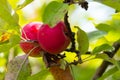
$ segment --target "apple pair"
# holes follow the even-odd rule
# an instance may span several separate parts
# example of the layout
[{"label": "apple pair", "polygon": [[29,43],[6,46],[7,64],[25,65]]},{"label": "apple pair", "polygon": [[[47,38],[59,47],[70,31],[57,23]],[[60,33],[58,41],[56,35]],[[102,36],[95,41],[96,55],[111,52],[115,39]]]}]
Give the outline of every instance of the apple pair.
[{"label": "apple pair", "polygon": [[30,53],[30,56],[37,57],[35,56],[40,56],[42,52],[47,52],[51,54],[58,54],[66,49],[67,47],[70,43],[70,38],[65,34],[68,33],[67,29],[65,25],[61,20],[60,22],[59,22],[52,28],[47,24],[43,24],[39,22],[32,22],[24,26],[22,30],[22,36],[23,40],[20,41],[20,46],[22,49],[26,54]]}]

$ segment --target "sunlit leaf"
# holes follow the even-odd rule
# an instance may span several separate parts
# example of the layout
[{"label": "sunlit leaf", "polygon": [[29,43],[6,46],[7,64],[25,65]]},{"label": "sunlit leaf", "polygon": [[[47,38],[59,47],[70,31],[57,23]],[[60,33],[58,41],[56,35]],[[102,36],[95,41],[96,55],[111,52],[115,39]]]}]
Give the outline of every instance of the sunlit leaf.
[{"label": "sunlit leaf", "polygon": [[47,70],[43,70],[31,76],[29,76],[27,80],[46,80],[47,76],[51,75],[50,74],[49,70],[45,69]]},{"label": "sunlit leaf", "polygon": [[1,35],[0,40],[0,52],[4,52],[8,51],[9,53],[9,50],[13,47],[15,47],[18,43],[19,45],[20,37],[20,36],[16,34],[10,35],[12,34],[7,33],[3,33],[3,35]]},{"label": "sunlit leaf", "polygon": [[17,23],[18,19],[17,21],[18,17],[13,17],[13,16],[15,13],[12,9],[10,5],[7,1],[8,0],[1,0],[0,3],[0,18],[7,22],[9,25],[15,25],[13,26],[18,25],[18,21]]},{"label": "sunlit leaf", "polygon": [[13,35],[9,38],[11,39],[9,40],[11,45],[14,46],[18,44],[19,44],[20,38],[20,36],[18,35]]},{"label": "sunlit leaf", "polygon": [[8,1],[11,5],[13,9],[15,9],[18,2],[19,1],[21,0],[8,0]]},{"label": "sunlit leaf", "polygon": [[89,41],[92,41],[104,36],[104,35],[108,34],[106,32],[102,31],[92,31],[94,32],[90,32],[86,35],[88,35]]},{"label": "sunlit leaf", "polygon": [[112,75],[112,79],[115,80],[120,80],[120,76],[119,73],[120,75],[120,70],[118,70]]},{"label": "sunlit leaf", "polygon": [[[8,22],[5,22],[0,16],[0,33],[4,34],[3,33],[5,29],[4,27],[6,27],[7,23]],[[1,35],[2,34],[0,34],[0,35]]]},{"label": "sunlit leaf", "polygon": [[34,0],[24,0],[23,2],[18,4],[16,10],[19,10],[23,8],[32,2]]},{"label": "sunlit leaf", "polygon": [[89,42],[87,34],[82,30],[78,27],[77,26],[75,27],[79,30],[77,32],[77,36],[78,48],[81,54],[83,54],[87,52],[89,47]]},{"label": "sunlit leaf", "polygon": [[99,58],[112,63],[115,63],[117,61],[115,59],[111,58],[106,54],[97,54],[95,58]]},{"label": "sunlit leaf", "polygon": [[0,65],[0,67],[5,65],[6,63],[6,59],[4,57],[0,57],[0,62],[1,60]]},{"label": "sunlit leaf", "polygon": [[101,3],[111,7],[115,9],[120,11],[120,0],[93,0],[96,1],[101,2]]},{"label": "sunlit leaf", "polygon": [[109,31],[113,29],[110,25],[104,24],[102,23],[98,25],[97,24],[96,28],[102,31],[108,32]]},{"label": "sunlit leaf", "polygon": [[44,11],[42,16],[43,22],[52,26],[53,28],[53,24],[54,25],[62,19],[60,18],[63,18],[68,8],[68,5],[63,3],[60,3],[56,1],[53,1],[49,3],[46,7]]},{"label": "sunlit leaf", "polygon": [[113,42],[120,39],[120,25],[119,27],[120,23],[120,13],[117,13],[112,16],[111,25],[114,29],[110,31],[109,32],[107,36],[106,37],[107,40],[111,42]]},{"label": "sunlit leaf", "polygon": [[[112,15],[112,20],[120,20],[120,12],[118,12]],[[120,23],[120,22],[119,21],[119,23]]]},{"label": "sunlit leaf", "polygon": [[90,80],[92,77],[94,73],[94,69],[92,69],[88,67],[83,67],[85,68],[78,66],[72,65],[71,67],[71,71],[74,78],[74,80]]},{"label": "sunlit leaf", "polygon": [[31,72],[30,65],[27,57],[25,56],[27,55],[22,55],[24,56],[20,56],[16,57],[8,63],[7,68],[7,72],[5,78],[5,80],[27,80],[27,77],[30,76]]},{"label": "sunlit leaf", "polygon": [[7,44],[4,44],[0,45],[0,52],[4,52],[9,51],[9,50],[11,47],[11,46],[7,41]]},{"label": "sunlit leaf", "polygon": [[114,42],[120,39],[120,31],[118,30],[112,30],[108,32],[108,33],[105,37],[108,41],[113,42]]},{"label": "sunlit leaf", "polygon": [[99,46],[98,46],[93,49],[92,54],[95,54],[96,52],[96,54],[101,52],[104,51],[110,51],[114,50],[114,48],[108,44],[103,44]]}]

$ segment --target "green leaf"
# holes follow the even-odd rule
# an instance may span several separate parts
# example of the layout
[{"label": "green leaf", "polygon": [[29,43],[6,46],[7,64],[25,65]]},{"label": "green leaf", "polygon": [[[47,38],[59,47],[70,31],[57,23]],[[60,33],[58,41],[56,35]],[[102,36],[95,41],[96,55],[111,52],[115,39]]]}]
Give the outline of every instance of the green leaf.
[{"label": "green leaf", "polygon": [[113,29],[110,25],[101,23],[102,24],[97,25],[96,28],[102,31],[109,32],[110,30],[114,30]]},{"label": "green leaf", "polygon": [[107,54],[103,53],[101,54],[96,54],[95,58],[99,58],[109,62],[113,64],[117,67],[118,70],[120,70],[120,62],[114,59],[115,58],[110,58]]},{"label": "green leaf", "polygon": [[[4,27],[6,26],[7,23],[3,19],[1,19],[1,17],[0,17],[0,33],[2,33],[2,30],[6,29]],[[2,35],[0,34],[0,35]]]},{"label": "green leaf", "polygon": [[0,73],[0,80],[4,80],[4,77],[5,73]]},{"label": "green leaf", "polygon": [[9,51],[10,47],[11,49],[11,45],[7,43],[7,44],[0,45],[0,54],[1,52],[5,52]]},{"label": "green leaf", "polygon": [[92,54],[96,54],[101,52],[104,51],[110,51],[114,50],[114,48],[108,44],[103,44],[99,46],[98,46],[93,49]]},{"label": "green leaf", "polygon": [[106,60],[110,58],[107,54],[97,54],[95,58],[100,58]]},{"label": "green leaf", "polygon": [[8,26],[13,25],[15,25],[13,26],[18,25],[18,17],[16,16],[15,18],[14,14],[16,14],[12,9],[10,5],[7,1],[8,0],[1,0],[0,3],[0,18],[5,21],[10,25]]},{"label": "green leaf", "polygon": [[116,63],[116,60],[112,58],[110,58],[107,54],[101,53],[103,54],[97,54],[95,57],[95,59],[98,58],[102,59],[111,63],[114,64]]},{"label": "green leaf", "polygon": [[22,55],[24,56],[18,56],[16,57],[8,63],[7,68],[7,72],[5,76],[5,80],[27,80],[27,77],[30,76],[31,72],[30,64],[29,63],[28,59],[26,55]]},{"label": "green leaf", "polygon": [[95,0],[93,1],[97,1],[111,7],[115,9],[120,11],[120,0]]},{"label": "green leaf", "polygon": [[104,36],[104,35],[108,34],[106,32],[102,31],[93,31],[91,32],[90,32],[86,35],[88,35],[89,41],[92,41]]},{"label": "green leaf", "polygon": [[113,80],[120,80],[120,70],[119,70],[113,74],[112,77]]},{"label": "green leaf", "polygon": [[114,60],[114,64],[120,71],[120,62],[116,60],[115,62]]},{"label": "green leaf", "polygon": [[78,27],[76,26],[74,27],[78,29],[77,34],[77,36],[78,48],[81,54],[83,54],[87,52],[89,47],[89,42],[87,34],[82,30]]},{"label": "green leaf", "polygon": [[118,68],[116,67],[112,67],[112,68],[105,72],[102,76],[103,77],[101,77],[97,80],[104,80],[110,76],[114,73],[118,71]]},{"label": "green leaf", "polygon": [[[39,72],[38,73],[31,76],[29,76],[27,80],[46,80],[46,79],[48,75],[49,77],[50,73],[46,68],[45,70],[43,70]],[[51,78],[49,79],[51,80]]]},{"label": "green leaf", "polygon": [[18,4],[16,8],[16,10],[19,10],[23,8],[32,2],[34,0],[24,0],[23,2]]},{"label": "green leaf", "polygon": [[[74,66],[74,65],[70,66],[71,67],[71,73],[74,79],[74,80],[81,80],[79,79],[80,78],[79,76],[81,76],[78,73],[80,73],[80,68],[78,66]],[[76,74],[77,73],[77,74]]]},{"label": "green leaf", "polygon": [[68,7],[68,5],[63,3],[60,3],[56,1],[53,1],[49,3],[46,7],[43,13],[42,18],[44,23],[48,24],[52,27],[58,22],[62,19],[60,18],[64,18],[63,17],[67,11]]},{"label": "green leaf", "polygon": [[18,35],[13,35],[9,38],[11,39],[9,40],[11,45],[14,46],[18,44],[19,44],[20,40],[20,36]]},{"label": "green leaf", "polygon": [[114,42],[120,39],[120,31],[118,30],[112,30],[110,31],[109,31],[107,35],[104,37],[110,42]]},{"label": "green leaf", "polygon": [[87,66],[88,67],[83,66],[85,67],[75,66],[77,65],[71,65],[71,71],[72,75],[74,78],[74,80],[93,80],[91,79],[94,73],[95,73],[95,69],[91,68]]},{"label": "green leaf", "polygon": [[19,44],[20,38],[20,36],[16,34],[10,35],[6,33],[1,36],[3,36],[2,39],[3,38],[2,40],[1,37],[0,37],[1,40],[0,43],[0,52],[8,52],[6,51],[10,52],[8,51],[13,47],[14,47]]}]

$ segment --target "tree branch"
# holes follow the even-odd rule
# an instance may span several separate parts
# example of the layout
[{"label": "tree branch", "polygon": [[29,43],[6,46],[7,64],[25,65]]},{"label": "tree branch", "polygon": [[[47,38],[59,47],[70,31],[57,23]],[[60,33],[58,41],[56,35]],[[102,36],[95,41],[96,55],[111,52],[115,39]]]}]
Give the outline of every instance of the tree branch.
[{"label": "tree branch", "polygon": [[[107,68],[111,63],[107,61],[103,61],[99,68],[97,70],[94,76],[93,75],[93,80],[96,80],[101,77]],[[103,52],[105,53],[110,57],[112,58],[119,49],[120,47],[120,43],[119,42],[115,42],[113,45],[114,49],[115,48],[112,52],[107,51]]]},{"label": "tree branch", "polygon": [[73,51],[75,50],[75,41],[74,37],[75,33],[73,33],[70,27],[70,25],[68,21],[68,12],[67,12],[64,17],[64,22],[68,30],[68,37],[71,39],[72,45],[70,50]]}]

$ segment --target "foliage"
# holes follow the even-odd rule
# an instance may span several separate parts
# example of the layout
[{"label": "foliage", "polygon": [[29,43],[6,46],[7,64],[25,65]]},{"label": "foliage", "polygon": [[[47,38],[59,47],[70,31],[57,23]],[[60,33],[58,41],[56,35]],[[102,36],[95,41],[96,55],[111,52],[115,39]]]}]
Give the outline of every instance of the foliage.
[{"label": "foliage", "polygon": [[[45,1],[39,0],[42,6],[37,6],[37,10],[35,7],[34,14],[35,15],[28,16],[31,18],[27,18],[24,11],[25,8],[33,3],[34,3],[35,0],[25,0],[21,3],[18,3],[23,0],[15,0],[17,1],[11,0],[1,0],[0,3],[0,80],[4,79],[7,80],[36,80],[54,80],[52,75],[46,67],[42,60],[38,58],[35,58],[36,61],[30,58],[28,58],[28,55],[24,55],[19,46],[19,43],[21,39],[20,34],[21,25],[28,23],[26,22],[37,21],[44,22],[44,23],[52,25],[52,26],[61,20],[63,20],[67,10],[69,14],[69,10],[70,12],[69,17],[70,17],[77,7],[81,7],[80,5],[76,4],[72,4],[71,3],[72,7],[68,4],[66,3],[62,3],[63,0],[52,0],[48,1],[44,0]],[[109,66],[102,76],[97,80],[103,80],[107,79],[114,80],[119,80],[120,78],[120,61],[119,63],[120,55],[120,50],[116,51],[117,52],[113,51],[117,49],[113,46],[114,42],[116,42],[120,43],[120,9],[119,0],[93,0],[93,2],[97,2],[110,7],[116,10],[116,13],[115,13],[110,16],[112,18],[109,20],[98,24],[94,24],[95,20],[91,20],[92,23],[93,21],[94,26],[96,29],[95,31],[87,32],[77,25],[71,26],[71,23],[69,23],[72,30],[75,34],[75,45],[78,51],[80,51],[80,55],[82,62],[82,64],[76,65],[71,65],[71,73],[75,80],[88,80],[92,79],[93,75],[95,74],[96,70],[100,65],[101,62],[105,60],[109,62],[114,65]],[[66,62],[62,65],[66,65],[68,60],[68,62],[72,60],[72,61],[76,60],[76,55],[74,52],[70,52],[64,51],[65,53],[69,54],[66,59],[62,59]],[[104,52],[115,52],[115,56],[116,57],[111,57]],[[77,2],[80,0],[73,0]],[[77,18],[77,15],[73,17]],[[70,21],[70,18],[68,18],[68,21]],[[75,54],[75,57],[71,56]],[[35,62],[33,64],[31,60]],[[7,67],[7,73],[5,70]],[[30,17],[32,16],[33,18]],[[24,56],[19,56],[22,55]],[[36,62],[38,61],[39,63]]]}]

